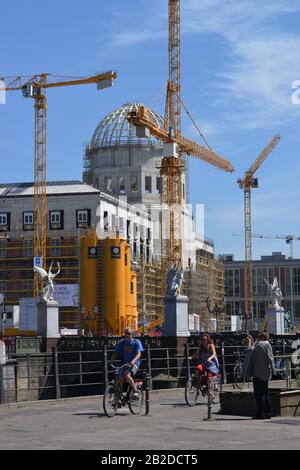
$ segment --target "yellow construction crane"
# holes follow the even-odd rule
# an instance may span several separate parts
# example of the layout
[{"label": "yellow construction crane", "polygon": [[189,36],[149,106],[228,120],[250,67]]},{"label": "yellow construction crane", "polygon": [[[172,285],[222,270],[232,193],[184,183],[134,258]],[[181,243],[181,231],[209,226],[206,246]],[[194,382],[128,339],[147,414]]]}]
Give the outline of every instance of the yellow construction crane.
[{"label": "yellow construction crane", "polygon": [[164,125],[164,129],[160,129],[150,120],[147,108],[143,107],[129,114],[129,122],[137,126],[137,136],[146,137],[150,133],[164,142],[163,156],[160,169],[160,196],[161,200],[160,223],[161,257],[163,266],[167,268],[177,262],[181,267],[182,263],[182,229],[181,225],[182,213],[182,186],[183,154],[194,156],[205,162],[213,165],[223,170],[231,172],[234,170],[230,162],[224,159],[209,149],[183,137],[181,133],[181,108],[182,104],[181,95],[181,71],[180,48],[180,0],[169,0],[168,4],[169,16],[169,75],[167,89]]},{"label": "yellow construction crane", "polygon": [[280,235],[270,236],[258,234],[254,234],[253,237],[259,238],[263,238],[282,239],[286,240],[286,244],[288,244],[290,248],[290,259],[293,259],[294,256],[293,251],[293,244],[294,240],[300,240],[300,237],[299,237],[292,235]]},{"label": "yellow construction crane", "polygon": [[[110,71],[85,77],[55,77],[47,73],[31,76],[1,77],[0,80],[4,82],[6,91],[21,90],[24,98],[34,98],[35,118],[34,145],[34,263],[42,267],[46,268],[46,112],[47,108],[45,90],[50,88],[88,84],[96,84],[99,90],[112,86],[113,82],[117,77],[116,71]],[[34,272],[34,296],[38,296],[41,288],[38,278],[38,274]]]},{"label": "yellow construction crane", "polygon": [[246,274],[245,297],[245,318],[246,322],[245,329],[247,329],[247,320],[252,317],[253,303],[253,291],[252,268],[252,226],[251,203],[251,188],[258,188],[258,179],[253,176],[262,164],[279,142],[281,138],[279,134],[274,136],[270,143],[266,147],[245,174],[244,179],[238,179],[239,188],[244,190],[244,219],[245,241],[245,268]]},{"label": "yellow construction crane", "polygon": [[[294,240],[300,240],[300,237],[299,237],[292,235],[272,235],[274,236],[259,234],[252,234],[252,238],[269,239],[279,239],[286,240],[286,244],[288,244],[290,248],[290,259],[293,259],[294,255],[293,254],[293,244]],[[232,235],[237,236],[242,236],[244,235],[234,234]]]}]

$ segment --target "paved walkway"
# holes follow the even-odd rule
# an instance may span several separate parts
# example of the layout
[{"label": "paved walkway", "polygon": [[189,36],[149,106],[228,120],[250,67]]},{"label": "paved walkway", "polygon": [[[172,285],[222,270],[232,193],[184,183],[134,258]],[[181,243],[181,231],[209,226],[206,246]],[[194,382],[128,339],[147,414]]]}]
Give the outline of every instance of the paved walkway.
[{"label": "paved walkway", "polygon": [[183,390],[170,390],[151,393],[151,416],[132,416],[127,408],[123,408],[118,415],[110,419],[103,414],[102,397],[79,398],[56,401],[44,401],[24,404],[0,405],[0,449],[85,449],[160,450],[177,449],[181,450],[198,449],[300,449],[300,418],[274,418],[270,421],[253,421],[247,418],[228,417],[216,415],[213,422],[204,422],[207,411],[206,405],[190,408],[185,405]]}]

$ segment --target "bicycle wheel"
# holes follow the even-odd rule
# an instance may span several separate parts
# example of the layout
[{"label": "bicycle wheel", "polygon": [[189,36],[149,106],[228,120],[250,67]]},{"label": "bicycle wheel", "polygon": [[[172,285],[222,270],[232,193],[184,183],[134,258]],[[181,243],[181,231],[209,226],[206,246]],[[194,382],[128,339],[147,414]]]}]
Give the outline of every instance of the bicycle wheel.
[{"label": "bicycle wheel", "polygon": [[199,390],[199,386],[195,377],[191,377],[187,382],[185,388],[185,400],[188,406],[193,407],[196,403],[198,399],[200,393]]},{"label": "bicycle wheel", "polygon": [[219,384],[219,380],[209,379],[207,381],[208,392],[210,395],[212,404],[219,404],[220,402],[220,398],[219,394],[220,390]]},{"label": "bicycle wheel", "polygon": [[114,385],[108,385],[105,391],[103,398],[103,405],[104,411],[107,417],[111,417],[115,416],[116,413],[118,408],[118,395],[116,391],[116,389]]},{"label": "bicycle wheel", "polygon": [[132,393],[134,392],[131,392],[130,401],[129,399],[128,406],[130,411],[133,415],[137,415],[140,414],[144,401],[144,393],[142,388],[137,388],[138,396],[139,397],[133,398]]},{"label": "bicycle wheel", "polygon": [[244,384],[243,371],[243,367],[241,363],[239,363],[234,366],[233,377],[234,375],[234,384],[238,389],[242,389]]}]

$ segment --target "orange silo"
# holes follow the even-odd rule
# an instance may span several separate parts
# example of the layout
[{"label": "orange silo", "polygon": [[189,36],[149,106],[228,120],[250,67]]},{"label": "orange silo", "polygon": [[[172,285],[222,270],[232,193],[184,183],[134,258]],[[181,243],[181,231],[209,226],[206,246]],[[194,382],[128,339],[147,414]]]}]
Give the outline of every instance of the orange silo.
[{"label": "orange silo", "polygon": [[[80,294],[81,320],[81,327],[89,328],[96,334],[97,324],[97,320],[95,317],[95,307],[98,308],[98,263],[97,248],[98,238],[95,230],[91,230],[82,236],[80,240]],[[84,319],[91,316],[92,321],[89,320],[88,325],[86,320]]]}]

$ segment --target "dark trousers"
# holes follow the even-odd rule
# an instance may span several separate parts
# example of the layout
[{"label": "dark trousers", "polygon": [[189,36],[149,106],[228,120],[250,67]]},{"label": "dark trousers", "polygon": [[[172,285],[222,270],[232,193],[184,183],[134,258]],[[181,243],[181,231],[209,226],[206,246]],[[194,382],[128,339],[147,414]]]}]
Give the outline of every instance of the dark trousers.
[{"label": "dark trousers", "polygon": [[271,407],[270,400],[268,392],[268,381],[262,381],[261,379],[257,378],[253,378],[253,383],[254,393],[257,405],[258,411],[258,415],[262,417],[270,417],[272,413],[271,412]]}]

